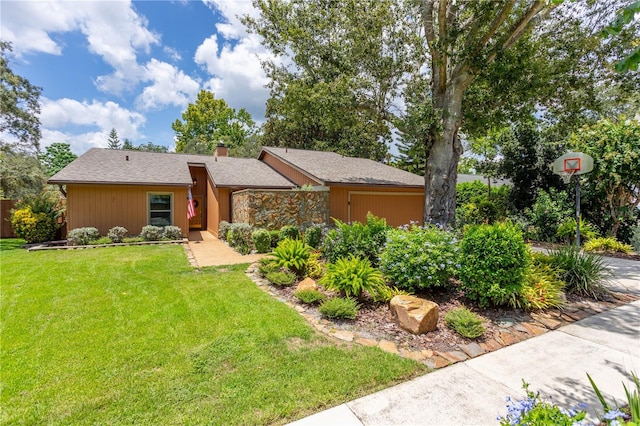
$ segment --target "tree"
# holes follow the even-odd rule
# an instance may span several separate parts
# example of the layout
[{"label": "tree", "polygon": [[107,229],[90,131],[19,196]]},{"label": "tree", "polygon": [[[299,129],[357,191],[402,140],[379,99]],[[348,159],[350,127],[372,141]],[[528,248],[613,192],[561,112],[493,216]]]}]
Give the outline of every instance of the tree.
[{"label": "tree", "polygon": [[1,197],[9,199],[22,199],[26,197],[33,196],[41,192],[47,179],[38,158],[33,153],[13,150],[6,148],[0,151],[0,181]]},{"label": "tree", "polygon": [[52,176],[63,168],[77,158],[77,156],[71,152],[70,144],[64,143],[54,143],[45,148],[45,153],[40,155],[39,158],[45,170],[48,177]]},{"label": "tree", "polygon": [[620,228],[624,221],[636,217],[636,210],[640,202],[640,134],[640,122],[635,120],[612,120],[604,119],[599,121],[594,125],[584,127],[575,133],[569,138],[568,143],[571,148],[577,151],[586,153],[594,158],[594,168],[592,172],[585,175],[585,190],[592,200],[599,200],[600,208],[611,224],[608,230],[611,235],[616,237]]},{"label": "tree", "polygon": [[122,145],[121,149],[126,150],[135,150],[136,148],[128,138],[125,138]]},{"label": "tree", "polygon": [[138,147],[134,148],[136,150],[150,152],[164,153],[168,152],[168,147],[163,145],[157,145],[151,142],[146,143],[148,144],[140,144]]},{"label": "tree", "polygon": [[117,132],[115,128],[112,128],[109,134],[108,139],[108,148],[111,149],[121,149],[120,142]]},{"label": "tree", "polygon": [[[15,74],[11,70],[7,56],[13,50],[10,43],[0,40],[0,82],[1,86],[0,95],[0,134],[4,135],[0,142],[0,146],[13,145],[15,150],[38,152],[41,135],[38,115],[40,111],[39,97],[42,89],[33,85],[25,78]],[[3,140],[5,132],[15,138],[15,142]]]},{"label": "tree", "polygon": [[238,147],[231,148],[229,151],[229,157],[250,158],[257,158],[261,150],[262,146],[262,140],[261,135],[257,134],[253,134],[247,138],[244,144]]},{"label": "tree", "polygon": [[[603,29],[601,33],[603,37],[618,36],[626,29],[633,25],[636,14],[640,13],[640,1],[635,1],[635,2],[625,7],[618,12],[618,16],[610,25]],[[635,46],[630,47],[635,49],[616,63],[615,66],[616,70],[621,73],[627,72],[630,70],[637,71],[640,60],[640,45],[638,45],[636,39]]]},{"label": "tree", "polygon": [[255,124],[250,115],[244,108],[237,111],[229,106],[223,99],[215,99],[214,93],[202,89],[198,94],[196,101],[188,105],[187,109],[182,115],[182,120],[178,119],[171,125],[176,134],[176,152],[186,152],[187,147],[192,147],[196,144],[203,144],[208,148],[208,152],[212,153],[216,145],[221,142],[232,148],[242,145],[245,141],[254,131]]}]

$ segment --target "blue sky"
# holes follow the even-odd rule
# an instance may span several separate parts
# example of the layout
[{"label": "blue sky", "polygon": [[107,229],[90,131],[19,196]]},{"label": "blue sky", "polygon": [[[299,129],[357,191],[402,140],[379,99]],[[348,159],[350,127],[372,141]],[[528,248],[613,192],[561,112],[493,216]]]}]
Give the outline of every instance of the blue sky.
[{"label": "blue sky", "polygon": [[0,38],[13,43],[14,55],[10,58],[12,70],[43,89],[41,97],[42,148],[59,141],[69,143],[77,155],[93,147],[106,147],[108,134],[112,127],[117,130],[121,140],[127,137],[135,144],[150,142],[174,148],[172,124],[202,88],[209,90],[235,108],[246,108],[257,122],[263,122],[268,89],[263,88],[267,81],[260,66],[260,58],[269,57],[257,36],[246,32],[238,17],[246,14],[257,15],[249,0],[157,1],[0,1]]}]

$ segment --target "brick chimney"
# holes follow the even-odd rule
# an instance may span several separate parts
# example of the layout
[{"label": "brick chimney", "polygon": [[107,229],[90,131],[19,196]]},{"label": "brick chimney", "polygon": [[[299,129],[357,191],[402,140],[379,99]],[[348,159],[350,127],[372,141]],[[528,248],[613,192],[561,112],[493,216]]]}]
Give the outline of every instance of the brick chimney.
[{"label": "brick chimney", "polygon": [[217,157],[227,157],[228,155],[228,148],[222,143],[218,143],[214,150],[214,156]]}]

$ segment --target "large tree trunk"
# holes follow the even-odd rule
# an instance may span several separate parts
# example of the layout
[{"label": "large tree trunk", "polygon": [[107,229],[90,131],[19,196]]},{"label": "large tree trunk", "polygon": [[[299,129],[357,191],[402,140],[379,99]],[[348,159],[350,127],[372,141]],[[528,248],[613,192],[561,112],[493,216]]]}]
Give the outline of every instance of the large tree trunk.
[{"label": "large tree trunk", "polygon": [[433,102],[435,107],[442,112],[442,128],[430,136],[432,144],[426,143],[425,182],[425,196],[424,223],[436,224],[445,228],[453,226],[455,219],[457,169],[459,158],[463,151],[458,135],[461,120],[463,95],[470,81],[468,77],[464,80],[458,79],[451,82],[445,91],[440,93],[434,92]]}]

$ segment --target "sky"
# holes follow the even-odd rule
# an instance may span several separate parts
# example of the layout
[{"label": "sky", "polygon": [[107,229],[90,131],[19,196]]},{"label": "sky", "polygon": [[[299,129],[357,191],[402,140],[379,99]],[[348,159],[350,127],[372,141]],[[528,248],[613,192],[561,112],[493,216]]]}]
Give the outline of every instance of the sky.
[{"label": "sky", "polygon": [[106,147],[109,131],[115,127],[121,141],[127,138],[135,145],[151,142],[174,150],[174,134],[171,125],[203,89],[212,91],[216,98],[223,98],[232,108],[246,108],[257,123],[264,122],[265,105],[269,92],[264,86],[267,82],[259,60],[271,57],[261,44],[259,36],[247,32],[239,17],[244,15],[257,16],[250,0],[136,1],[107,0],[99,1],[12,1],[0,0],[0,38],[13,44],[10,66],[13,71],[41,88],[41,149],[55,142],[69,143],[74,153],[79,155],[94,147]]}]

